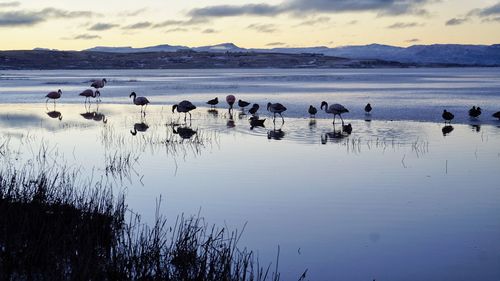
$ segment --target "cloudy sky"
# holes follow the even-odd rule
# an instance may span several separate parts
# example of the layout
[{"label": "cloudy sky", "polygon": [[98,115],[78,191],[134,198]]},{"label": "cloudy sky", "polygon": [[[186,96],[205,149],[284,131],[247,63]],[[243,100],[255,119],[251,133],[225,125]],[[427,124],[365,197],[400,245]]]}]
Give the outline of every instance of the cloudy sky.
[{"label": "cloudy sky", "polygon": [[243,47],[257,47],[261,48],[282,47],[358,45],[376,43],[404,46],[415,44],[449,43],[472,44],[489,44],[500,43],[500,1],[496,0],[268,0],[140,0],[88,0],[84,1],[68,0],[0,0],[0,49],[31,49],[37,47],[78,50],[96,46],[128,46],[139,47],[162,44],[197,46],[231,42]]}]

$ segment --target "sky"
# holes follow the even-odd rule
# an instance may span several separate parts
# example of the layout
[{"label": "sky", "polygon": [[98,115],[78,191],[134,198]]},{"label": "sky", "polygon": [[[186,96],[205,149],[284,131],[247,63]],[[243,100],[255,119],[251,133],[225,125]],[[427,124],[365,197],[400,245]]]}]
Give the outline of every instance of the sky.
[{"label": "sky", "polygon": [[0,0],[0,50],[44,48],[67,50],[80,50],[97,46],[123,46],[142,47],[162,44],[179,45],[194,47],[231,42],[241,47],[256,48],[362,45],[374,43],[401,46],[420,44],[493,44],[500,43],[500,1],[496,0],[285,0],[140,0],[88,0],[84,1],[68,0]]}]

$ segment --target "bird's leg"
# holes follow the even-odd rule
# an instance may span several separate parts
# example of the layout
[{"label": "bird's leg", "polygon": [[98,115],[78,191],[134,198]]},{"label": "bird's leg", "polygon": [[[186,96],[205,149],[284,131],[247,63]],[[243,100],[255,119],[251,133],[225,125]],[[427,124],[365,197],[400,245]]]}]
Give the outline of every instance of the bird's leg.
[{"label": "bird's leg", "polygon": [[186,111],[185,113],[184,123],[185,122],[186,124],[187,115]]},{"label": "bird's leg", "polygon": [[336,115],[334,113],[333,124],[334,126],[335,124],[335,119]]},{"label": "bird's leg", "polygon": [[190,121],[191,123],[192,116],[190,112],[188,112],[190,116]]},{"label": "bird's leg", "polygon": [[282,123],[284,123],[284,119],[281,113],[278,114],[280,115],[282,119]]},{"label": "bird's leg", "polygon": [[341,118],[342,126],[344,126],[344,122],[342,116],[340,115],[338,116]]}]

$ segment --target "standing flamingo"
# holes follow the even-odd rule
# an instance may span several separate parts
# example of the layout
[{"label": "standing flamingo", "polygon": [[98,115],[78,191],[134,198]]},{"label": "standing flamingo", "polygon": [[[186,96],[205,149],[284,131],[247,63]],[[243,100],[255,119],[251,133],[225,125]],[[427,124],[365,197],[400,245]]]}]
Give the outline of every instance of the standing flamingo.
[{"label": "standing flamingo", "polygon": [[101,80],[96,79],[92,82],[91,87],[95,88],[97,90],[101,88],[105,88],[104,87],[107,82],[108,81],[104,78]]},{"label": "standing flamingo", "polygon": [[190,116],[190,121],[192,117],[190,111],[196,109],[196,106],[191,103],[190,101],[184,100],[177,104],[173,105],[172,110],[172,114],[177,108],[177,112],[181,113],[185,113],[185,116],[184,121],[186,121],[187,115],[188,112]]},{"label": "standing flamingo", "polygon": [[92,89],[87,89],[80,93],[79,95],[85,97],[85,103],[87,103],[87,102],[90,97],[95,98],[99,96],[100,96],[100,92],[97,90],[93,91]]},{"label": "standing flamingo", "polygon": [[[141,115],[143,112],[145,116],[146,114],[145,109],[146,111],[147,106],[150,102],[149,101],[146,97],[137,97],[136,93],[134,92],[133,92],[129,95],[129,99],[131,97],[133,97],[133,103],[136,105],[141,106]],[[144,110],[143,108],[144,106]]]},{"label": "standing flamingo", "polygon": [[269,102],[267,105],[267,110],[273,113],[274,115],[273,121],[275,121],[276,115],[277,114],[279,114],[281,117],[284,124],[284,119],[282,115],[282,112],[286,111],[287,109],[286,107],[279,103],[275,103],[273,104]]},{"label": "standing flamingo", "polygon": [[343,125],[345,124],[341,115],[343,113],[347,113],[350,111],[342,105],[340,104],[333,104],[330,106],[327,105],[329,104],[325,101],[324,100],[321,104],[321,108],[322,110],[324,106],[325,108],[325,112],[334,115],[333,124],[335,124],[335,116],[337,115],[341,118],[342,124]]},{"label": "standing flamingo", "polygon": [[47,97],[46,104],[46,106],[50,98],[51,99],[54,101],[54,107],[55,105],[55,101],[61,97],[62,93],[61,89],[60,88],[57,92],[53,91],[48,93],[46,96]]},{"label": "standing flamingo", "polygon": [[227,96],[226,97],[226,101],[230,107],[229,108],[230,112],[233,108],[233,106],[235,102],[235,96],[233,95],[229,95]]}]

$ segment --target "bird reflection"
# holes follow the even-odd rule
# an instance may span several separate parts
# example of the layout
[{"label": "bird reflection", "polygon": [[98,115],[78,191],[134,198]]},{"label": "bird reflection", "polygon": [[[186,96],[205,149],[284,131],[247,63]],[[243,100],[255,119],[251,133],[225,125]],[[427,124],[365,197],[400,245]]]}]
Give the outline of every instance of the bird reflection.
[{"label": "bird reflection", "polygon": [[276,129],[276,126],[274,122],[273,123],[274,125],[273,130],[269,130],[267,134],[268,139],[280,140],[284,138],[285,134],[285,133],[282,129],[283,124],[279,127],[281,128]]},{"label": "bird reflection", "polygon": [[229,112],[229,118],[227,122],[227,126],[228,128],[232,128],[235,127],[235,124],[233,116],[232,109],[230,109]]},{"label": "bird reflection", "polygon": [[79,114],[85,119],[88,120],[93,120],[95,113],[96,112],[91,112],[87,111],[87,112]]},{"label": "bird reflection", "polygon": [[52,111],[50,111],[46,113],[50,118],[57,119],[61,121],[62,120],[62,116],[61,112],[54,110]]},{"label": "bird reflection", "polygon": [[173,126],[173,133],[179,135],[183,140],[187,139],[191,139],[196,133],[197,135],[197,131],[196,131],[191,128],[187,126],[182,126],[184,127],[179,126],[176,130],[175,126]]},{"label": "bird reflection", "polygon": [[479,133],[481,129],[481,125],[475,124],[477,125],[471,125],[472,130]]},{"label": "bird reflection", "polygon": [[132,131],[131,129],[130,132],[133,136],[137,135],[138,132],[144,133],[145,132],[149,129],[149,127],[145,121],[145,118],[141,118],[141,122],[139,123],[135,123]]},{"label": "bird reflection", "polygon": [[219,113],[217,109],[210,109],[206,112],[208,112],[209,116],[211,116],[215,118],[217,118]]},{"label": "bird reflection", "polygon": [[312,129],[316,127],[316,119],[310,119],[309,121],[309,125],[310,129]]},{"label": "bird reflection", "polygon": [[338,142],[344,138],[348,137],[352,132],[352,128],[351,124],[347,124],[349,125],[342,125],[341,129],[340,130],[336,130],[335,124],[333,127],[333,131],[321,135],[321,141],[322,145],[327,143],[329,139],[334,142]]},{"label": "bird reflection", "polygon": [[454,127],[450,125],[445,125],[446,126],[442,127],[442,130],[443,136],[446,136],[450,134],[454,129]]},{"label": "bird reflection", "polygon": [[266,119],[258,119],[260,118],[256,115],[249,118],[249,122],[251,127],[249,128],[252,130],[256,127],[261,127],[265,128],[265,127],[264,123]]},{"label": "bird reflection", "polygon": [[107,123],[107,119],[105,115],[101,113],[95,112],[94,113],[93,120],[98,122],[102,121],[105,125]]}]

